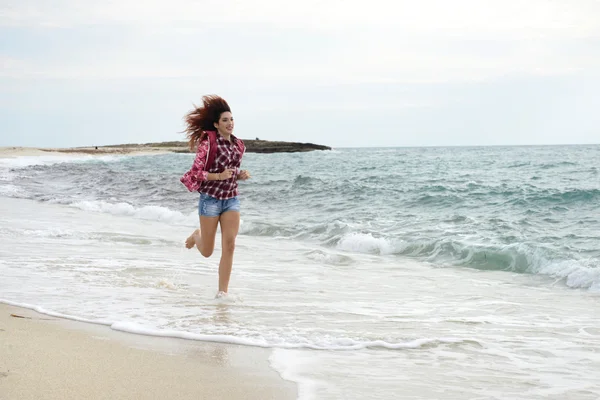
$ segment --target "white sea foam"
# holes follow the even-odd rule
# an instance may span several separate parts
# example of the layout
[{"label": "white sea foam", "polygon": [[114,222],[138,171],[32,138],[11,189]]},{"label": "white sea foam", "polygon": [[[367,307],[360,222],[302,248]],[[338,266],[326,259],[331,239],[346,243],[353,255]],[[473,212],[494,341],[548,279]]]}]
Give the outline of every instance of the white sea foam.
[{"label": "white sea foam", "polygon": [[66,319],[81,322],[90,323],[100,325],[110,326],[113,324],[108,321],[95,319],[95,320],[84,318],[48,310],[42,306],[16,302],[4,299],[0,299],[0,303],[2,303],[13,306],[32,310],[42,314],[54,317]]},{"label": "white sea foam", "polygon": [[[549,257],[544,249],[532,247],[522,243],[510,244],[512,245],[498,246],[494,251],[497,257],[502,257],[507,263],[506,270],[545,275],[563,280],[566,285],[572,288],[587,289],[591,291],[600,291],[600,267],[597,259],[591,258],[587,260],[571,260],[555,261]],[[426,256],[427,260],[441,265],[446,264],[442,260],[448,260],[448,253],[457,254],[463,254],[460,259],[453,262],[459,265],[467,265],[476,264],[479,259],[485,259],[487,246],[479,246],[475,244],[466,245],[453,242],[452,240],[427,242],[417,245],[406,242],[381,237],[377,238],[370,234],[350,233],[342,237],[335,248],[339,250],[355,253],[360,253],[381,255],[402,254],[413,256]],[[319,260],[327,263],[334,256],[320,251],[311,253],[308,257],[312,259]],[[497,270],[503,267],[498,265]]]},{"label": "white sea foam", "polygon": [[537,273],[551,276],[555,278],[564,279],[566,285],[572,288],[588,289],[595,292],[600,292],[600,266],[596,265],[594,260],[589,260],[588,263],[583,263],[576,261],[550,262],[538,268]]},{"label": "white sea foam", "polygon": [[314,366],[315,359],[302,354],[282,349],[275,349],[269,358],[270,363],[272,368],[276,370],[284,380],[290,381],[296,383],[298,390],[298,400],[310,400],[317,399],[317,389],[325,387],[328,385],[327,381],[308,377],[304,372]]},{"label": "white sea foam", "polygon": [[58,228],[52,228],[48,229],[37,229],[33,230],[27,229],[19,233],[26,235],[27,237],[38,238],[61,238],[70,237],[74,235],[74,231],[70,230]]},{"label": "white sea foam", "polygon": [[60,155],[31,156],[21,156],[10,158],[0,158],[0,168],[5,169],[16,168],[14,169],[24,168],[37,165],[49,165],[63,163],[97,161],[108,162],[117,161],[123,158],[125,156],[111,155],[100,156],[90,155]]},{"label": "white sea foam", "polygon": [[351,233],[342,237],[336,246],[340,250],[353,252],[375,254],[379,254],[384,255],[394,253],[394,246],[390,241],[384,238],[376,238],[371,234],[355,233]]},{"label": "white sea foam", "polygon": [[18,197],[24,194],[23,190],[16,186],[11,184],[0,184],[0,196],[13,197]]},{"label": "white sea foam", "polygon": [[349,265],[353,263],[353,259],[349,256],[344,254],[334,253],[322,250],[314,250],[307,253],[306,256],[308,259],[312,260],[326,264],[333,265]]},{"label": "white sea foam", "polygon": [[14,173],[11,172],[8,167],[2,167],[2,164],[0,164],[0,181],[8,182],[13,180],[15,176]]},{"label": "white sea foam", "polygon": [[330,350],[341,351],[358,350],[370,348],[377,348],[394,350],[405,349],[414,349],[426,346],[448,343],[460,343],[466,341],[461,339],[445,338],[424,338],[392,343],[381,340],[364,340],[348,338],[338,338],[324,337],[319,340],[312,340],[304,338],[291,336],[287,338],[275,337],[266,333],[263,337],[254,335],[245,337],[233,335],[204,334],[170,329],[160,329],[146,326],[130,321],[117,321],[97,320],[70,315],[49,310],[43,306],[14,302],[0,298],[0,303],[33,310],[41,314],[82,322],[108,326],[114,330],[149,336],[176,338],[200,341],[242,345],[267,348],[294,349]]},{"label": "white sea foam", "polygon": [[196,226],[198,223],[198,218],[196,213],[192,213],[185,215],[181,212],[172,210],[166,207],[154,206],[135,207],[130,204],[124,202],[114,203],[99,200],[97,201],[83,201],[72,203],[70,206],[86,211],[105,213],[120,216],[127,216],[139,219],[156,221],[160,222],[177,224],[187,226]]},{"label": "white sea foam", "polygon": [[[78,155],[57,155],[31,156],[21,156],[10,158],[0,158],[0,191],[0,196],[13,197],[23,197],[26,193],[17,185],[12,183],[18,175],[13,170],[25,168],[38,165],[49,165],[65,163],[99,161],[106,162],[112,162],[120,160],[123,156],[116,156],[110,155],[106,156]],[[6,182],[2,185],[1,182]]]},{"label": "white sea foam", "polygon": [[177,289],[177,285],[170,281],[166,279],[162,279],[157,283],[157,287],[162,288],[173,290]]}]

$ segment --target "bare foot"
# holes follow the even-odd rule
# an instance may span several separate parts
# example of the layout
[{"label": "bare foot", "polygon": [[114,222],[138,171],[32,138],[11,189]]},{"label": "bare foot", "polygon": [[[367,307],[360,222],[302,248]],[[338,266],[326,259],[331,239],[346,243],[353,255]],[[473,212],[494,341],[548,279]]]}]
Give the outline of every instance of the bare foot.
[{"label": "bare foot", "polygon": [[196,245],[196,237],[199,237],[200,234],[199,229],[197,229],[186,239],[186,243],[185,244],[187,249],[190,249]]}]

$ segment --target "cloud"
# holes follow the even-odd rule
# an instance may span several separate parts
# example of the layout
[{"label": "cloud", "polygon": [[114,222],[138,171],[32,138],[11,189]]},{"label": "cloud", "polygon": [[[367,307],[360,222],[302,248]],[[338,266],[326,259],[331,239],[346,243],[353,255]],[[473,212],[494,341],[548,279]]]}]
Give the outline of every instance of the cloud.
[{"label": "cloud", "polygon": [[[355,40],[329,36],[308,36],[301,31],[287,32],[275,29],[249,33],[207,30],[196,36],[176,34],[160,35],[150,32],[140,32],[122,28],[114,30],[122,39],[116,42],[111,39],[95,39],[81,30],[75,41],[62,40],[53,33],[40,34],[32,39],[29,48],[38,46],[40,51],[18,57],[7,54],[0,75],[14,77],[39,77],[67,79],[180,78],[195,78],[207,80],[230,80],[241,83],[247,80],[267,82],[344,83],[481,81],[512,74],[561,75],[600,67],[600,57],[595,50],[600,44],[599,40],[579,41],[572,39],[547,41],[542,39],[489,41],[477,39],[465,39],[445,38],[433,41],[420,37],[390,43],[378,42],[376,35],[367,40],[365,35]],[[215,34],[220,40],[202,41],[211,33]],[[41,55],[42,49],[49,53]]]},{"label": "cloud", "polygon": [[[128,131],[137,132],[136,113],[149,113],[163,117],[163,125],[147,124],[142,131],[156,133],[177,131],[182,111],[203,93],[220,93],[237,105],[236,117],[259,126],[274,113],[273,138],[281,134],[280,125],[296,139],[315,126],[314,135],[335,131],[369,130],[373,110],[386,111],[379,128],[430,135],[429,142],[450,143],[459,136],[445,136],[446,129],[465,130],[461,144],[478,139],[480,120],[465,125],[464,121],[477,114],[498,122],[502,129],[518,132],[514,138],[527,140],[527,127],[540,136],[549,128],[558,136],[572,120],[582,135],[590,135],[595,122],[593,107],[585,107],[595,94],[580,95],[584,87],[597,87],[600,77],[600,1],[518,0],[360,0],[308,0],[282,4],[273,0],[191,0],[149,1],[129,0],[93,2],[77,0],[3,0],[0,4],[0,82],[5,90],[0,103],[7,106],[4,118],[17,128],[27,126],[31,108],[65,132],[70,129],[66,121],[78,115],[82,124],[101,109],[103,127],[128,124]],[[528,98],[520,104],[524,111],[503,119],[503,111],[516,101],[512,99]],[[572,82],[573,92],[569,87],[553,90],[558,82]],[[539,115],[527,113],[541,103]],[[393,143],[386,135],[378,144]],[[286,121],[303,116],[288,127]],[[583,105],[569,105],[579,98]],[[347,140],[338,136],[336,144]]]},{"label": "cloud", "polygon": [[[416,39],[410,43],[370,46],[366,43],[356,42],[351,46],[343,42],[325,45],[315,42],[311,52],[297,47],[282,49],[261,39],[255,42],[223,36],[222,42],[192,45],[193,41],[186,37],[170,37],[157,44],[151,35],[146,37],[138,37],[125,46],[106,46],[84,42],[61,49],[55,47],[53,55],[37,60],[35,55],[20,59],[8,56],[11,64],[0,72],[3,76],[44,76],[50,78],[96,79],[150,77],[195,77],[209,79],[253,79],[273,81],[295,80],[300,81],[350,83],[363,82],[431,82],[483,80],[514,73],[547,75],[568,73],[598,67],[600,59],[594,52],[593,46],[599,43],[592,41],[586,46],[570,41],[556,41],[551,44],[538,40],[492,43],[477,40],[465,41],[446,40],[433,43]],[[294,36],[287,36],[288,42],[294,42]],[[496,54],[490,47],[501,48]],[[39,42],[42,47],[45,41],[42,37]],[[579,44],[580,51],[572,50]],[[240,51],[231,51],[237,45]]]},{"label": "cloud", "polygon": [[[271,81],[297,80],[315,82],[432,82],[484,80],[515,73],[532,74],[562,74],[599,67],[600,55],[592,48],[581,48],[579,52],[570,50],[580,43],[600,37],[600,1],[584,0],[573,3],[549,0],[458,0],[450,2],[442,0],[402,1],[381,0],[363,1],[306,1],[281,4],[272,0],[166,1],[151,0],[141,3],[137,0],[86,2],[75,0],[5,0],[0,7],[0,32],[12,49],[2,55],[24,65],[19,72],[13,67],[1,72],[3,76],[40,76],[52,78],[98,79],[148,77],[195,77],[209,79],[261,79]],[[14,55],[29,49],[31,54]]]},{"label": "cloud", "polygon": [[395,32],[418,32],[467,34],[493,32],[530,36],[558,34],[578,37],[598,33],[597,18],[600,12],[600,4],[594,0],[580,0],[571,3],[557,0],[456,0],[451,2],[444,0],[399,1],[395,0],[311,0],[288,2],[283,7],[280,2],[272,0],[149,0],[142,3],[137,0],[106,0],[102,2],[85,2],[78,0],[5,0],[0,7],[0,24],[15,26],[75,26],[120,23],[139,25],[172,26],[188,22],[212,26],[226,24],[235,30],[235,24],[263,24],[287,28],[310,28],[326,30],[362,27],[393,27]]}]

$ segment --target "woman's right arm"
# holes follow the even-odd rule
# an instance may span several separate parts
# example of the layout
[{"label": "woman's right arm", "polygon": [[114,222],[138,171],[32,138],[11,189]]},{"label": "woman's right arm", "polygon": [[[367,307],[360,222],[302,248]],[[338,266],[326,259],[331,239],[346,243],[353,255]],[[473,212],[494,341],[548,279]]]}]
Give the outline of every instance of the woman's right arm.
[{"label": "woman's right arm", "polygon": [[190,191],[196,191],[200,188],[201,182],[208,180],[219,180],[219,174],[209,172],[205,170],[205,166],[209,145],[208,138],[200,142],[197,150],[195,159],[190,170],[183,175],[180,180],[188,189]]}]

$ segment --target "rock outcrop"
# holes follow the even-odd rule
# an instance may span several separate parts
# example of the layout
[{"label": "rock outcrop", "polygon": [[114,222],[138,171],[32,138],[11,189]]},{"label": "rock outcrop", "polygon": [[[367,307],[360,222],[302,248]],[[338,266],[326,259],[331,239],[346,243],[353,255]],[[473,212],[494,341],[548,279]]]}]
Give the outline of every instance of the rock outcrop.
[{"label": "rock outcrop", "polygon": [[[327,146],[310,143],[289,142],[281,141],[254,140],[242,139],[246,146],[246,151],[252,153],[282,153],[305,152],[319,150],[331,150],[331,147]],[[141,150],[160,149],[167,151],[181,153],[191,152],[187,142],[173,141],[175,142],[145,143],[147,144],[131,144],[104,146],[99,146],[98,150],[107,148],[135,149]]]}]

